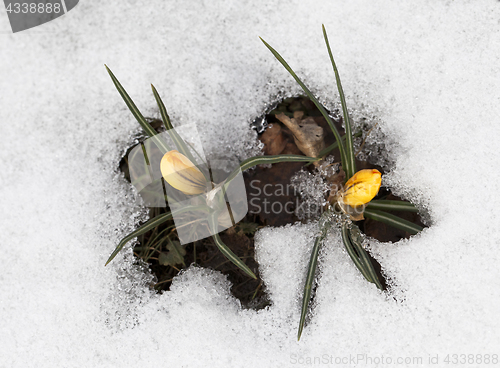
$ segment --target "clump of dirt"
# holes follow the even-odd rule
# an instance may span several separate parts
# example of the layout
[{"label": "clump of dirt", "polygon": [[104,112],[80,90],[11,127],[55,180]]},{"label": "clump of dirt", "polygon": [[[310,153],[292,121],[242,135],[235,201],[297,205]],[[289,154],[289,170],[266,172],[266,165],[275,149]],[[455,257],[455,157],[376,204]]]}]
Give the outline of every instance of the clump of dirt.
[{"label": "clump of dirt", "polygon": [[[233,286],[231,292],[247,308],[261,309],[270,304],[265,287],[259,275],[258,265],[254,258],[254,234],[260,228],[266,226],[280,226],[295,222],[309,220],[297,217],[297,209],[300,205],[300,194],[291,183],[292,178],[302,168],[312,173],[315,166],[288,162],[274,164],[270,167],[259,166],[243,174],[247,193],[248,213],[239,223],[220,234],[222,241],[257,275],[257,280],[250,278],[221,254],[211,237],[182,246],[177,240],[174,222],[168,221],[138,238],[138,243],[134,248],[134,254],[140,259],[148,263],[157,280],[154,289],[159,292],[168,290],[175,275],[187,266],[192,264],[217,270],[228,276]],[[314,104],[305,96],[284,99],[271,111],[258,120],[266,122],[259,133],[259,138],[264,144],[265,155],[292,154],[303,155],[297,144],[302,143],[287,125],[301,130],[303,126],[292,126],[287,122],[295,116],[300,124],[304,123],[312,125],[305,128],[319,134],[318,126],[323,129],[324,146],[328,146],[335,142],[335,138],[326,121]],[[388,226],[382,223],[367,219],[356,223],[366,235],[384,242],[396,242],[401,239],[410,237],[409,233]],[[423,227],[419,214],[408,212],[393,212],[394,214]],[[376,199],[400,200],[388,188],[381,188]],[[383,175],[384,169],[357,159],[357,169],[373,168],[378,169]],[[343,136],[342,119],[337,111],[333,111],[334,123]],[[128,151],[120,163],[120,169],[130,182],[126,158]],[[150,219],[165,212],[169,208],[150,208]],[[378,262],[372,258],[380,279],[385,288],[385,280]],[[160,120],[151,119],[150,123],[159,133],[163,126]],[[354,132],[355,136],[365,140],[369,130]],[[339,158],[341,153],[336,149],[329,154]]]}]

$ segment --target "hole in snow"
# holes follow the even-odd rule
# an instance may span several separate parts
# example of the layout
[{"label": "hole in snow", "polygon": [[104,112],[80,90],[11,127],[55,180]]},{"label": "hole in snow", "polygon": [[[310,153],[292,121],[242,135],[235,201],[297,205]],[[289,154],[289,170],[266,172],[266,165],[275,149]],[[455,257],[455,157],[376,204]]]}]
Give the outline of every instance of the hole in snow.
[{"label": "hole in snow", "polygon": [[[338,169],[339,150],[335,149],[329,155],[323,168],[296,162],[277,163],[270,166],[259,166],[243,174],[247,194],[248,214],[234,226],[220,233],[221,240],[258,276],[257,280],[250,278],[223,256],[210,237],[185,245],[174,258],[171,250],[179,245],[173,220],[166,222],[138,238],[138,242],[134,247],[134,255],[148,264],[156,279],[154,289],[158,292],[168,290],[174,277],[186,266],[193,264],[219,271],[226,275],[232,284],[231,292],[245,307],[259,309],[266,307],[270,302],[258,273],[258,265],[254,259],[254,234],[260,228],[266,226],[281,226],[299,221],[306,222],[317,219],[326,203],[331,185],[324,174],[329,170],[333,172]],[[258,132],[266,155],[292,154],[303,155],[296,142],[297,136],[275,116],[281,113],[291,118],[298,113],[304,123],[299,125],[300,129],[314,127],[313,137],[320,137],[317,126],[322,127],[325,146],[335,143],[335,138],[326,121],[313,103],[307,97],[301,96],[285,99],[273,105],[269,112],[254,121],[253,126]],[[389,169],[392,161],[384,151],[384,144],[380,132],[371,140],[370,135],[376,127],[376,123],[365,118],[353,122],[354,145],[357,161],[357,169],[376,168],[383,174]],[[407,232],[392,228],[382,223],[367,219],[356,223],[365,234],[384,242],[390,241],[395,242],[411,235]],[[413,223],[424,226],[418,213],[400,212],[395,214]],[[401,200],[392,194],[390,188],[382,187],[376,199]],[[337,129],[343,136],[342,119],[338,110],[331,113]],[[130,182],[126,153],[120,164],[120,169]],[[150,208],[150,219],[166,212],[169,208]],[[151,125],[159,132],[164,129],[161,120],[151,119]],[[372,258],[382,283],[386,285],[379,263]]]}]

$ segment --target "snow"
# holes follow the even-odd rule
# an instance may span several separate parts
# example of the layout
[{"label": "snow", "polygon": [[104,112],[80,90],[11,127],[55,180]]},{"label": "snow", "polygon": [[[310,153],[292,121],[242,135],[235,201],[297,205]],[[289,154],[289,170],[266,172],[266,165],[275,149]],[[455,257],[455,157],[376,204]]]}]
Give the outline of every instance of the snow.
[{"label": "snow", "polygon": [[[500,136],[500,4],[496,1],[422,1],[411,2],[354,0],[350,2],[216,1],[114,1],[102,2],[83,0],[70,13],[42,26],[12,35],[6,14],[0,11],[0,133],[3,141],[0,150],[0,264],[0,367],[165,366],[204,367],[282,367],[308,365],[325,358],[321,365],[353,366],[352,361],[334,360],[359,356],[358,366],[390,366],[379,359],[392,357],[394,366],[432,366],[428,358],[437,356],[441,367],[447,354],[498,354],[500,323],[496,317],[500,300],[498,206],[497,140]],[[104,68],[106,62],[146,116],[159,116],[148,84],[153,83],[163,97],[175,125],[197,123],[208,157],[246,158],[258,152],[255,134],[247,125],[279,97],[298,93],[300,89],[259,40],[259,35],[276,48],[328,107],[338,106],[338,96],[321,33],[321,23],[325,23],[354,120],[366,117],[379,121],[380,137],[387,136],[387,153],[396,166],[383,180],[398,193],[430,211],[432,226],[411,239],[393,244],[370,243],[370,248],[395,286],[392,295],[383,294],[362,278],[342,249],[338,231],[332,230],[321,253],[319,283],[313,315],[299,343],[296,339],[302,284],[315,229],[314,224],[260,230],[256,254],[273,305],[261,311],[244,310],[229,292],[230,284],[220,272],[192,267],[175,279],[170,292],[159,295],[149,292],[150,275],[134,263],[129,248],[107,267],[103,265],[120,238],[145,218],[146,210],[137,203],[135,191],[118,172],[117,163],[139,128],[120,98]],[[423,363],[405,362],[404,358],[420,358]]]}]

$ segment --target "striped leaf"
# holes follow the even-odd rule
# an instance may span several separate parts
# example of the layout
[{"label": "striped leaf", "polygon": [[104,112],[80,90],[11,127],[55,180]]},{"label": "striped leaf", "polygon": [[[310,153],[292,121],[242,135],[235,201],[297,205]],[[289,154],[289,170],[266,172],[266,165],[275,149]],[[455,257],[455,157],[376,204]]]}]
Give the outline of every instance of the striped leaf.
[{"label": "striped leaf", "polygon": [[352,225],[350,230],[348,228],[348,236],[350,241],[359,257],[359,259],[362,263],[364,272],[362,272],[365,277],[364,271],[368,275],[370,279],[380,290],[384,290],[383,286],[379,279],[374,267],[373,263],[368,253],[364,248],[362,244],[362,240],[359,229],[356,225]]},{"label": "striped leaf", "polygon": [[349,115],[341,82],[337,67],[336,66],[331,49],[325,27],[322,25],[323,34],[333,68],[335,74],[337,87],[339,92],[343,113],[344,122],[345,128],[345,134],[346,140],[345,144],[346,150],[345,156],[348,163],[345,167],[346,167],[346,180],[353,176],[356,171],[356,166],[353,145],[353,139]]},{"label": "striped leaf", "polygon": [[284,162],[298,162],[311,163],[315,161],[319,160],[319,158],[312,158],[307,156],[288,154],[284,155],[278,155],[262,156],[252,157],[245,160],[241,163],[239,168],[235,170],[230,174],[226,180],[225,188],[231,181],[240,171],[242,172],[252,167],[263,164],[270,164]]},{"label": "striped leaf", "polygon": [[117,246],[108,259],[105,265],[108,265],[123,248],[127,242],[145,233],[159,225],[173,218],[173,216],[180,214],[184,212],[193,211],[204,211],[206,212],[210,209],[206,206],[190,206],[179,209],[173,212],[169,212],[155,217],[151,219],[145,223],[136,230],[131,233],[122,239]]},{"label": "striped leaf", "polygon": [[357,252],[356,252],[349,233],[349,229],[346,224],[342,224],[341,231],[342,238],[345,248],[355,265],[365,278],[369,282],[373,283],[373,279],[371,278],[370,274],[366,268],[364,262],[360,258]]},{"label": "striped leaf", "polygon": [[[311,298],[312,289],[316,271],[317,265],[317,261],[320,249],[323,242],[331,225],[330,221],[323,222],[321,233],[316,239],[310,257],[306,279],[304,287],[302,303],[301,311],[301,315],[299,323],[298,336],[299,341],[303,330]],[[319,223],[322,223],[321,219]]]},{"label": "striped leaf", "polygon": [[410,203],[405,201],[385,200],[373,200],[366,205],[367,209],[387,211],[402,211],[413,212],[417,213],[418,209],[414,205]]},{"label": "striped leaf", "polygon": [[[153,137],[158,134],[156,132],[146,120],[126,91],[112,72],[105,64],[105,66],[116,88],[129,109],[148,136]],[[166,144],[166,143],[159,139],[155,139],[155,143],[157,144],[159,149],[164,153],[170,150]]]},{"label": "striped leaf", "polygon": [[218,227],[218,212],[213,212],[209,217],[210,224],[210,228],[214,233],[212,236],[214,240],[216,245],[221,252],[225,257],[239,268],[249,276],[255,279],[258,279],[255,275],[245,263],[236,255],[230,250],[228,246],[223,243],[217,231]]},{"label": "striped leaf", "polygon": [[148,221],[137,229],[125,237],[120,241],[118,245],[109,257],[105,265],[107,266],[123,248],[127,242],[135,238],[136,237],[145,233],[159,225],[171,219],[172,219],[172,214],[173,213],[169,212],[158,216]]},{"label": "striped leaf", "polygon": [[368,208],[366,208],[364,212],[364,217],[369,218],[373,220],[378,221],[399,229],[406,231],[411,234],[414,235],[423,230],[422,227],[399,217],[382,211]]},{"label": "striped leaf", "polygon": [[[335,142],[329,146],[324,148],[318,155],[318,157],[323,157],[325,156],[333,150],[337,148],[339,143]],[[356,133],[355,132],[354,137],[360,137],[362,136],[362,132],[360,131]],[[345,134],[342,138],[343,142],[345,142],[347,137]]]},{"label": "striped leaf", "polygon": [[339,145],[339,149],[341,157],[342,165],[345,170],[351,171],[353,170],[347,167],[351,164],[347,160],[345,146],[338,131],[335,126],[332,120],[328,114],[326,110],[322,105],[299,78],[288,64],[277,51],[261,38],[261,40],[265,45],[273,54],[276,58],[285,68],[292,76],[302,88],[306,94],[316,106],[326,120],[330,127]]},{"label": "striped leaf", "polygon": [[168,130],[174,129],[167,112],[166,108],[157,91],[153,84],[151,84],[151,87],[162,117],[163,122],[167,131]]},{"label": "striped leaf", "polygon": [[[184,155],[194,164],[198,163],[192,154],[191,151],[185,142],[173,127],[172,125],[165,106],[162,100],[155,87],[151,83],[151,87],[158,106],[163,121],[166,129],[168,133],[174,142],[179,151]],[[201,170],[207,181],[211,180],[205,170]]]}]

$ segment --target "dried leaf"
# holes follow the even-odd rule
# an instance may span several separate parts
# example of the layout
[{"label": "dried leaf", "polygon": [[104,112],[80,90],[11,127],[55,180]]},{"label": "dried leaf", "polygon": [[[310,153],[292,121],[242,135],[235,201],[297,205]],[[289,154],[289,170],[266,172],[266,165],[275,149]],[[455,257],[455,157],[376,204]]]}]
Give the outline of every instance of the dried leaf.
[{"label": "dried leaf", "polygon": [[310,117],[303,119],[303,112],[299,111],[296,111],[293,118],[290,118],[283,113],[275,115],[278,120],[279,120],[289,128],[293,134],[296,145],[307,157],[318,157],[320,152],[325,146],[324,138],[325,134],[323,128],[321,127]]},{"label": "dried leaf", "polygon": [[287,144],[287,139],[283,136],[283,132],[279,124],[273,124],[267,128],[261,136],[260,139],[264,144],[264,153],[267,155],[276,155],[281,154]]}]

